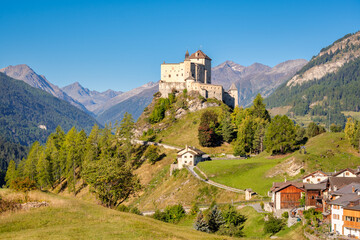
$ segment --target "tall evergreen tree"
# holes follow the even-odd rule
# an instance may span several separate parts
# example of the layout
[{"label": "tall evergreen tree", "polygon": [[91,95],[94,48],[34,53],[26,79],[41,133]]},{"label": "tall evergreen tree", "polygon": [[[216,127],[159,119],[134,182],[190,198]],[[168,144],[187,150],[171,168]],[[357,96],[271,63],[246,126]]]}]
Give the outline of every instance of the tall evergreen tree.
[{"label": "tall evergreen tree", "polygon": [[75,127],[73,127],[66,135],[63,147],[66,158],[66,175],[68,186],[69,192],[72,191],[75,196],[76,192],[76,168],[78,167],[77,163],[79,162],[77,151],[77,131]]},{"label": "tall evergreen tree", "polygon": [[39,156],[42,150],[42,148],[39,143],[39,142],[35,141],[30,150],[27,158],[24,163],[23,169],[23,173],[22,171],[24,177],[28,177],[31,181],[35,181],[37,171],[36,170],[36,166],[39,159]]},{"label": "tall evergreen tree", "polygon": [[46,155],[44,151],[41,151],[37,165],[36,164],[37,174],[36,181],[41,190],[42,189],[52,186],[51,185],[51,174],[50,163],[47,158],[46,160]]},{"label": "tall evergreen tree", "polygon": [[12,184],[15,179],[17,178],[18,174],[16,168],[16,164],[14,160],[11,160],[8,167],[5,178],[6,184],[7,187],[11,187]]},{"label": "tall evergreen tree", "polygon": [[265,133],[265,144],[268,151],[274,153],[284,153],[288,151],[293,149],[295,145],[296,134],[296,130],[293,122],[285,115],[282,116],[276,115],[272,121],[269,125]]}]

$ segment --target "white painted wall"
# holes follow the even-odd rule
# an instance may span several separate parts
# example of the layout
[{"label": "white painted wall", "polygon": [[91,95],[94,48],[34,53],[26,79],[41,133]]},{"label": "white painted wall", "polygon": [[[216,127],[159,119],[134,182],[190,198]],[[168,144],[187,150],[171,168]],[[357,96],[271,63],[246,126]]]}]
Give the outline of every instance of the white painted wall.
[{"label": "white painted wall", "polygon": [[[338,233],[343,234],[342,232],[343,224],[343,209],[340,205],[339,208],[340,209],[335,209],[333,204],[332,206],[331,204],[331,230],[334,231],[334,228]],[[339,215],[339,219],[334,219],[334,214],[338,214]]]},{"label": "white painted wall", "polygon": [[328,176],[324,176],[324,175],[320,173],[316,173],[303,179],[303,182],[306,183],[316,184],[328,179]]}]

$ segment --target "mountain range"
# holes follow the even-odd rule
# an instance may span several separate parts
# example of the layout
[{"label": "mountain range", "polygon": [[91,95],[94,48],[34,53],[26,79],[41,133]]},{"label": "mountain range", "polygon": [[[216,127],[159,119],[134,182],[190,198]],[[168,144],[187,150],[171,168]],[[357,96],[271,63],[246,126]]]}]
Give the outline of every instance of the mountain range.
[{"label": "mountain range", "polygon": [[243,106],[245,107],[250,105],[257,94],[259,93],[264,97],[268,96],[279,86],[284,82],[289,79],[308,62],[304,59],[298,59],[296,60],[288,60],[277,65],[272,68],[260,63],[255,63],[247,67],[241,65],[231,61],[227,61],[213,68],[212,69],[212,83],[223,85],[224,89],[228,89],[233,82],[239,90],[239,106]]},{"label": "mountain range", "polygon": [[[102,125],[111,122],[120,121],[124,113],[128,112],[132,114],[135,120],[140,116],[144,108],[151,102],[154,93],[158,92],[158,83],[150,82],[127,92],[116,91],[110,89],[104,92],[94,91],[82,86],[79,82],[60,88],[47,80],[45,76],[38,74],[27,65],[21,64],[0,69],[0,71],[11,77],[25,82],[32,86],[43,90],[55,96],[68,102],[96,118]],[[290,60],[279,64],[272,68],[259,63],[255,63],[247,67],[238,64],[231,61],[227,61],[213,68],[212,69],[212,83],[224,85],[224,89],[228,89],[232,83],[235,83],[239,90],[239,105],[248,106],[259,92],[265,97],[269,95],[280,85],[294,75],[307,61],[302,59],[298,60]]]},{"label": "mountain range", "polygon": [[47,92],[31,86],[23,81],[14,79],[0,72],[0,135],[10,142],[17,143],[24,145],[31,145],[34,141],[38,141],[44,143],[49,135],[54,132],[57,126],[61,126],[64,131],[68,131],[74,126],[79,130],[84,129],[88,133],[97,122],[95,119],[83,111],[72,105],[68,102],[55,97]]},{"label": "mountain range", "polygon": [[348,34],[337,40],[332,44],[324,48],[315,56],[290,79],[274,91],[272,95],[264,100],[269,108],[282,107],[288,107],[290,115],[302,116],[306,116],[314,121],[322,122],[328,124],[330,121],[337,124],[344,125],[346,120],[342,111],[351,111],[356,112],[360,111],[360,46],[360,32],[352,34]]}]

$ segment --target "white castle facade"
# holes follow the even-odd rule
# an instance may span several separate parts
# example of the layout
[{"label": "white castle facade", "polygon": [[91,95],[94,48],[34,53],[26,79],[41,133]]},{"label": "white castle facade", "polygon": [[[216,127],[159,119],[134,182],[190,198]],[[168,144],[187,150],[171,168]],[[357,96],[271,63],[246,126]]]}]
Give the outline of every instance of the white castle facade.
[{"label": "white castle facade", "polygon": [[167,97],[173,90],[182,91],[186,89],[189,91],[195,91],[205,98],[214,98],[224,102],[224,103],[233,108],[238,105],[238,90],[233,83],[230,88],[226,93],[221,85],[215,85],[211,84],[211,59],[199,49],[198,51],[190,55],[186,51],[184,62],[176,63],[165,63],[161,64],[161,79],[159,83],[159,91],[163,97]]}]

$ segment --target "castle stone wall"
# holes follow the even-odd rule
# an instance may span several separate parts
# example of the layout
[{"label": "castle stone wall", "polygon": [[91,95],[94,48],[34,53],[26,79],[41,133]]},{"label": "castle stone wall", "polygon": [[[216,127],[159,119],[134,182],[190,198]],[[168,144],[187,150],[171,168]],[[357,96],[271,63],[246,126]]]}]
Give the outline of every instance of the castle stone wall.
[{"label": "castle stone wall", "polygon": [[167,98],[168,96],[168,94],[172,93],[173,89],[179,91],[184,91],[182,90],[186,89],[186,83],[184,82],[166,82],[160,81],[159,84],[159,92],[161,93],[162,97]]}]

